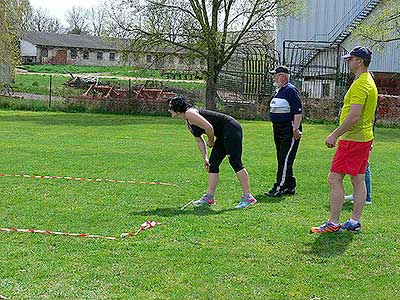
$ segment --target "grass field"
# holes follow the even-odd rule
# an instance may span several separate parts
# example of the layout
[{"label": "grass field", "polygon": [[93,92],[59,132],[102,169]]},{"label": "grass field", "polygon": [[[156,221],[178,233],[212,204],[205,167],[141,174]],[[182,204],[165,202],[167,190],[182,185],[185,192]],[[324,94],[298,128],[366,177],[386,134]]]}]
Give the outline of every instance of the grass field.
[{"label": "grass field", "polygon": [[[155,220],[164,224],[134,237],[114,241],[21,233],[0,233],[0,295],[13,299],[283,299],[398,299],[400,274],[399,230],[400,197],[396,189],[399,179],[400,129],[377,128],[375,146],[370,157],[373,185],[373,204],[365,208],[363,216],[363,232],[359,234],[309,235],[309,228],[327,219],[329,213],[327,175],[334,150],[325,148],[324,139],[334,125],[304,125],[304,135],[294,167],[298,182],[298,195],[270,200],[262,195],[274,181],[276,162],[270,122],[242,121],[244,132],[244,161],[250,173],[253,193],[259,201],[253,208],[239,211],[233,209],[240,197],[240,187],[227,161],[222,165],[220,185],[217,190],[217,205],[211,209],[178,209],[188,201],[197,199],[206,188],[206,175],[196,146],[182,121],[164,117],[104,115],[0,111],[1,173],[12,174],[51,175],[170,182],[179,186],[167,186],[22,178],[18,177],[0,177],[0,227],[30,228],[116,236],[135,229],[146,220]],[[343,220],[350,216],[351,206],[345,204],[342,216]],[[346,180],[348,191],[351,184]]]},{"label": "grass field", "polygon": [[[182,71],[176,70],[167,70],[163,71],[158,69],[144,68],[139,68],[127,66],[89,66],[67,65],[23,65],[18,68],[24,69],[30,72],[45,73],[51,73],[66,74],[71,73],[76,74],[85,73],[89,73],[93,74],[100,73],[103,75],[118,76],[123,76],[135,78],[151,78],[160,79],[162,78],[167,79],[171,77],[172,73],[184,75],[185,74],[197,74],[196,79],[199,75],[201,79],[201,72],[193,70]],[[176,76],[178,78],[185,77],[181,79],[186,79],[186,76]]]},{"label": "grass field", "polygon": [[55,73],[66,74],[71,73],[75,74],[84,73],[100,73],[112,75],[126,76],[146,78],[162,78],[163,76],[161,75],[159,70],[151,69],[143,69],[126,66],[111,66],[107,67],[103,66],[87,66],[65,65],[24,65],[20,67],[31,72],[46,73]]},{"label": "grass field", "polygon": [[[48,95],[50,88],[50,76],[41,74],[16,74],[15,84],[13,84],[15,91],[35,94]],[[68,96],[79,95],[88,89],[80,89],[68,88],[63,85],[71,77],[52,75],[52,95],[57,96]],[[175,82],[170,81],[162,83],[164,87],[184,89],[189,92],[204,93],[205,85],[204,83],[194,82]],[[128,90],[129,85],[128,80],[115,78],[109,77],[111,78],[99,78],[104,84],[115,85]],[[132,87],[135,85],[142,85],[147,81],[141,80],[131,80]]]}]

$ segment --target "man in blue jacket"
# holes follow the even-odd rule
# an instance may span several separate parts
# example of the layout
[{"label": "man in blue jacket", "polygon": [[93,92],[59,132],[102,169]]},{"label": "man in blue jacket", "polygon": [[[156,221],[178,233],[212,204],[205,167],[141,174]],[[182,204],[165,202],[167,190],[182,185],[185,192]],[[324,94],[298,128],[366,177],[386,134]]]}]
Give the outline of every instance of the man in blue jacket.
[{"label": "man in blue jacket", "polygon": [[289,69],[284,66],[278,66],[275,70],[271,71],[277,90],[270,103],[270,119],[273,125],[274,140],[277,154],[278,167],[276,177],[276,181],[271,189],[265,195],[271,197],[279,197],[283,195],[291,195],[295,194],[296,188],[296,180],[293,174],[293,166],[302,133],[302,128],[301,124],[302,118],[302,105],[300,93],[296,87],[289,82]]}]

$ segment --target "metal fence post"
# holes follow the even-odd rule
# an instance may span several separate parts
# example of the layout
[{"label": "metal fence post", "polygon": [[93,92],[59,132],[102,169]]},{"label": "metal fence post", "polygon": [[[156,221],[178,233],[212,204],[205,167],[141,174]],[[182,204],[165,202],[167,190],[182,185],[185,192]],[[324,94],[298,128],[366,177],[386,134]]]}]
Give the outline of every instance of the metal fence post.
[{"label": "metal fence post", "polygon": [[128,100],[131,100],[131,79],[129,79],[128,82]]}]

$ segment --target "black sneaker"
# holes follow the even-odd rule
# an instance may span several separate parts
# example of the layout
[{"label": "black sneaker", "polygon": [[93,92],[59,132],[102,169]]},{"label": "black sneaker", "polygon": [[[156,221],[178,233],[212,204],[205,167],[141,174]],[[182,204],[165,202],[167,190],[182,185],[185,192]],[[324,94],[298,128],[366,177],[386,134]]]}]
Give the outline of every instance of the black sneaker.
[{"label": "black sneaker", "polygon": [[281,192],[277,190],[278,189],[274,186],[271,190],[263,194],[266,196],[271,197],[278,197],[282,196]]},{"label": "black sneaker", "polygon": [[294,195],[296,192],[296,188],[284,188],[283,190],[282,188],[281,194],[284,195]]}]

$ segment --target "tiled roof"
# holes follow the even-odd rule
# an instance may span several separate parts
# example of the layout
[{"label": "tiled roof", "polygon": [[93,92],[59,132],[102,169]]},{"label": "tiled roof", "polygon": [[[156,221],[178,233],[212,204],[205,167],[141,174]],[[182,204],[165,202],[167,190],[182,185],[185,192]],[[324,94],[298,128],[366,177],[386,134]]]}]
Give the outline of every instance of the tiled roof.
[{"label": "tiled roof", "polygon": [[87,48],[91,49],[112,50],[118,50],[120,45],[124,44],[124,40],[119,40],[115,39],[113,40],[107,39],[100,37],[88,35],[68,34],[60,34],[43,32],[39,32],[29,31],[31,32],[26,32],[22,35],[22,39],[36,45],[45,46],[70,47],[68,48]]}]

